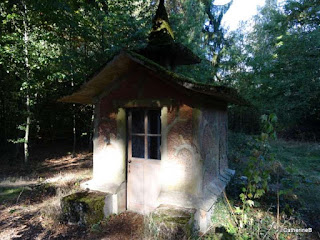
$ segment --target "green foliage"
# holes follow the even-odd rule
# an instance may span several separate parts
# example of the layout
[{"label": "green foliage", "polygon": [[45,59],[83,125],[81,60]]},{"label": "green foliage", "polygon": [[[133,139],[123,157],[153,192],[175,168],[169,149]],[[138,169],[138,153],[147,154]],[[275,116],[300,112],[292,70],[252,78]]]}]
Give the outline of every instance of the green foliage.
[{"label": "green foliage", "polygon": [[221,24],[222,18],[231,6],[232,2],[221,6],[214,5],[214,1],[210,0],[198,0],[176,1],[172,0],[167,4],[169,8],[171,24],[175,33],[176,41],[182,43],[189,48],[203,60],[200,64],[185,66],[179,66],[176,71],[184,75],[190,76],[200,82],[221,84],[220,63],[228,46],[228,42],[225,37],[225,30],[223,29]]},{"label": "green foliage", "polygon": [[229,222],[227,229],[229,233],[236,236],[240,239],[250,239],[263,237],[256,229],[256,224],[252,212],[253,207],[258,203],[257,200],[263,196],[268,189],[268,182],[270,179],[270,172],[268,165],[276,160],[270,149],[270,145],[269,141],[276,138],[275,125],[277,122],[277,116],[273,114],[261,116],[262,128],[262,132],[251,147],[252,147],[251,153],[244,171],[244,175],[246,178],[246,183],[242,188],[242,192],[239,196],[241,201],[240,205],[235,207],[233,211],[235,224]]},{"label": "green foliage", "polygon": [[[123,48],[134,48],[142,46],[146,40],[149,19],[152,13],[148,4],[133,0],[123,1],[89,1],[56,1],[52,2],[33,0],[31,1],[1,1],[0,6],[0,28],[1,32],[0,41],[0,137],[1,146],[7,144],[7,139],[13,139],[12,143],[22,143],[22,131],[26,131],[26,128],[17,128],[17,126],[26,126],[25,120],[27,116],[31,116],[31,138],[32,142],[62,138],[71,138],[72,132],[72,112],[76,117],[77,131],[78,138],[82,132],[90,133],[92,107],[80,107],[74,108],[70,105],[57,104],[56,100],[62,96],[70,94],[84,82],[90,74],[96,71],[97,67],[103,64],[116,52]],[[25,108],[26,96],[30,99],[30,109]]]},{"label": "green foliage", "polygon": [[[155,1],[124,0],[106,1],[99,0],[89,1],[77,0],[41,1],[37,0],[23,1],[12,1],[6,0],[0,2],[0,140],[1,146],[9,145],[7,139],[14,139],[10,143],[31,143],[49,141],[56,139],[72,139],[73,120],[72,116],[75,116],[77,139],[84,139],[86,143],[90,141],[92,107],[88,106],[74,107],[70,104],[63,104],[55,102],[61,97],[70,94],[80,87],[86,80],[113,56],[122,49],[135,49],[143,47],[147,44],[148,35],[151,28],[151,20],[157,6]],[[220,25],[222,14],[212,6],[212,1],[201,1],[197,0],[177,1],[172,0],[166,2],[172,28],[175,34],[176,41],[183,43],[204,59],[214,50],[206,45],[215,41],[214,35],[207,31],[203,31],[203,24],[210,18],[217,21],[211,17],[216,13],[221,17],[215,25],[222,35],[222,30]],[[209,61],[204,60],[201,65],[190,68],[186,68],[178,71],[192,76],[199,81],[210,82],[214,71]],[[30,128],[30,141],[20,141],[28,128],[18,129],[17,126],[27,126],[26,121],[27,117],[31,117]],[[210,40],[205,40],[204,36],[211,34]],[[28,98],[29,107],[25,106]],[[203,72],[209,73],[204,76]]]},{"label": "green foliage", "polygon": [[267,190],[267,185],[269,177],[269,171],[266,167],[267,164],[275,160],[274,155],[270,152],[270,148],[269,139],[276,139],[275,125],[277,121],[277,118],[275,114],[271,114],[269,115],[261,115],[261,121],[263,126],[262,131],[260,137],[256,139],[256,143],[253,147],[251,155],[249,158],[246,170],[244,172],[248,182],[247,186],[243,188],[243,192],[240,197],[244,204],[244,207],[251,207],[255,204],[251,199],[257,199],[261,197]]},{"label": "green foliage", "polygon": [[221,82],[221,77],[220,70],[221,66],[221,61],[225,54],[226,48],[230,47],[229,46],[228,42],[225,37],[225,32],[221,25],[221,22],[224,15],[229,9],[233,1],[231,1],[224,5],[215,5],[214,1],[208,0],[202,0],[205,6],[205,10],[207,15],[207,18],[203,28],[204,36],[204,48],[206,52],[206,56],[210,61],[213,67],[212,78],[214,81]]},{"label": "green foliage", "polygon": [[319,5],[315,0],[291,0],[286,2],[282,8],[273,1],[268,1],[253,20],[253,29],[250,33],[245,33],[246,25],[242,26],[239,30],[231,34],[230,38],[231,44],[227,54],[226,63],[222,65],[226,83],[237,88],[254,106],[262,112],[275,112],[281,121],[280,129],[284,130],[295,127],[317,128],[320,119],[318,102],[320,90],[319,57],[320,52]]},{"label": "green foliage", "polygon": [[[273,140],[269,138],[270,153],[276,157],[276,161],[267,164],[266,169],[271,172],[268,181],[268,191],[261,198],[253,199],[255,205],[247,211],[248,219],[253,218],[253,225],[248,225],[243,231],[253,232],[258,233],[258,228],[263,237],[267,232],[265,239],[275,239],[277,232],[277,206],[279,205],[279,223],[280,228],[306,228],[310,227],[317,229],[320,207],[318,203],[320,199],[319,169],[320,151],[318,143],[289,141],[285,141],[281,139]],[[243,176],[244,169],[252,147],[257,145],[252,136],[231,132],[228,137],[229,146],[231,157],[237,152],[237,158],[233,158],[229,157],[232,169],[236,169],[237,176]],[[248,185],[240,185],[246,182],[244,178],[235,177],[227,188],[227,194],[230,201],[232,211],[237,217],[237,219],[241,217],[241,211],[242,201],[237,198],[242,193],[242,188]],[[225,229],[232,223],[231,232],[233,227],[237,231],[237,222],[233,216],[228,218],[227,215],[225,221],[220,221]],[[297,234],[289,233],[280,233],[279,238],[282,236],[295,239]],[[309,237],[312,238],[310,234],[301,234],[301,238]],[[277,203],[277,195],[279,195],[279,204]],[[253,239],[260,239],[256,235]],[[226,220],[230,221],[227,225]],[[237,239],[236,234],[234,238]]]}]

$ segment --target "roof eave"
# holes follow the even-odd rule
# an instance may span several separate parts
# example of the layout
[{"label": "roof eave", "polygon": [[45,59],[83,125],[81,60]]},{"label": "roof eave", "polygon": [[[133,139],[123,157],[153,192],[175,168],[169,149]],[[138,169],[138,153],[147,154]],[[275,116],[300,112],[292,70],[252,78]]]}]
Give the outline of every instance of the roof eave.
[{"label": "roof eave", "polygon": [[161,79],[172,84],[175,84],[189,91],[204,95],[217,100],[223,102],[241,105],[248,105],[238,94],[234,89],[226,87],[198,83],[191,79],[182,76],[168,70],[162,66],[134,52],[127,52],[123,51],[117,55],[109,62],[104,66],[100,72],[96,72],[92,78],[88,81],[76,92],[69,96],[62,97],[57,101],[61,102],[87,104],[95,104],[94,99],[108,89],[113,82],[130,69],[131,63],[134,62],[158,74]]}]

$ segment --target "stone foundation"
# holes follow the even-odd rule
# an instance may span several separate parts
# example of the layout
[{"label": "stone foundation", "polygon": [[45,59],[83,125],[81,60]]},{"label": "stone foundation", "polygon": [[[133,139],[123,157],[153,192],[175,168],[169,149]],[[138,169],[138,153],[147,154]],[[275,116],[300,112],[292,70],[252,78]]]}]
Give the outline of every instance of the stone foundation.
[{"label": "stone foundation", "polygon": [[120,186],[116,191],[116,193],[112,194],[108,194],[105,199],[104,214],[106,217],[112,214],[119,214],[122,212],[126,211],[127,205],[126,198],[127,200],[126,193],[126,183],[124,183],[120,185]]},{"label": "stone foundation", "polygon": [[148,230],[148,235],[153,239],[169,239],[186,240],[191,238],[195,232],[194,217],[196,210],[188,208],[184,208],[168,205],[160,205],[154,212],[150,214],[145,223]]},{"label": "stone foundation", "polygon": [[76,224],[84,226],[91,226],[95,224],[104,219],[104,212],[105,194],[97,192],[78,192],[67,196],[61,199],[62,216],[62,220],[70,224]]}]

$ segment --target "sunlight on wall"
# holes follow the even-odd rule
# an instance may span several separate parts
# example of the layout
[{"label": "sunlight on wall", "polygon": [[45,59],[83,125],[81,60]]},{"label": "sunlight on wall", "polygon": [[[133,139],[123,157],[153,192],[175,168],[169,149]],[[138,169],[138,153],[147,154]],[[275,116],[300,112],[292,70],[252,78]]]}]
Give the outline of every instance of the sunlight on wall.
[{"label": "sunlight on wall", "polygon": [[98,182],[105,183],[120,184],[125,178],[123,173],[125,168],[125,164],[123,160],[125,156],[124,156],[122,148],[118,141],[114,141],[108,145],[106,144],[102,147],[95,153],[94,160],[94,180]]},{"label": "sunlight on wall", "polygon": [[162,136],[161,153],[161,173],[160,178],[161,180],[162,190],[166,191],[171,190],[176,190],[180,188],[183,184],[183,179],[185,179],[185,167],[174,160],[176,159],[168,159],[168,129],[167,125],[168,113],[168,109],[167,107],[163,107],[161,111]]},{"label": "sunlight on wall", "polygon": [[185,183],[184,181],[186,177],[185,173],[186,175],[185,166],[178,163],[172,162],[165,162],[167,163],[162,163],[161,180],[162,185],[163,189],[168,190],[179,190]]},{"label": "sunlight on wall", "polygon": [[117,137],[113,134],[110,135],[110,139],[107,141],[102,141],[100,140],[106,136],[101,135],[94,140],[95,149],[93,159],[93,179],[96,185],[102,185],[109,184],[115,186],[120,184],[125,181],[126,177],[126,145],[125,141],[126,131],[126,120],[125,110],[119,107],[118,112],[119,113],[109,116],[109,120],[116,121],[117,131]]}]

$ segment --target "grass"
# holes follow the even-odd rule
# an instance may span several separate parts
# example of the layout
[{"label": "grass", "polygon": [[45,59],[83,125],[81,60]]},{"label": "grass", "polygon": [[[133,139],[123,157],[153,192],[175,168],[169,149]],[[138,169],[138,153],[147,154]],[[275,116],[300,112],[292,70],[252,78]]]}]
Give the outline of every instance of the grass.
[{"label": "grass", "polygon": [[314,143],[287,141],[279,140],[271,144],[273,150],[281,162],[289,167],[291,166],[299,171],[302,175],[306,175],[306,176],[310,175],[313,177],[318,177],[319,181],[320,164],[319,166],[320,160],[320,143]]},{"label": "grass", "polygon": [[[280,139],[271,143],[271,150],[275,155],[277,160],[281,162],[283,169],[285,173],[282,177],[281,186],[286,193],[280,196],[280,204],[281,220],[284,227],[307,228],[311,227],[313,230],[313,234],[300,234],[299,237],[293,233],[281,234],[287,239],[320,239],[320,203],[320,143],[315,143],[288,141],[284,141]],[[231,133],[229,137],[229,166],[236,170],[236,174],[226,191],[229,200],[232,206],[237,206],[239,203],[239,195],[241,192],[241,186],[240,179],[243,174],[244,167],[249,156],[252,143],[254,137],[241,134]],[[233,220],[230,209],[227,204],[226,199],[220,198],[215,206],[215,210],[212,219],[214,225],[213,230],[210,234],[207,234],[205,239],[231,239],[226,231]],[[263,198],[259,200],[259,204],[253,208],[253,217],[255,220],[255,227],[261,228],[270,229],[270,223],[276,222],[276,194],[270,190]],[[268,225],[263,226],[266,219],[268,221]]]},{"label": "grass", "polygon": [[299,200],[302,205],[298,213],[300,213],[308,225],[311,225],[319,231],[320,225],[320,175],[320,143],[310,143],[289,141],[289,142],[279,140],[272,143],[272,148],[278,159],[290,173],[289,180],[292,185],[294,194],[298,196]]},{"label": "grass", "polygon": [[[18,169],[14,169],[14,174],[7,174],[11,168],[0,168],[0,177],[0,239],[28,238],[46,239],[50,238],[71,239],[90,239],[88,230],[80,230],[74,226],[67,226],[60,223],[60,199],[78,190],[81,182],[90,179],[92,174],[92,154],[85,154],[74,158],[68,155],[57,157],[46,158],[43,162],[39,162],[34,168],[31,175],[27,175]],[[320,145],[316,143],[310,143],[278,140],[271,143],[272,150],[288,174],[282,178],[288,182],[287,187],[292,189],[293,193],[298,198],[294,201],[286,197],[281,197],[281,212],[285,211],[286,204],[293,210],[290,225],[312,227],[314,232],[308,239],[320,239],[316,232],[320,230]],[[240,188],[239,183],[246,158],[250,152],[252,137],[243,135],[231,134],[229,138],[229,164],[231,169],[236,169],[236,175],[227,189],[227,194],[232,206],[237,205]],[[227,239],[231,236],[226,231],[228,224],[232,219],[229,208],[223,196],[217,202],[212,220],[213,220],[215,233],[206,234],[202,239]],[[260,226],[266,218],[270,222],[275,221],[275,207],[276,202],[274,196],[268,195],[259,206],[254,207],[254,215],[260,220]],[[117,236],[124,231],[123,224],[128,222],[125,213],[123,219],[113,218],[107,226],[103,226],[102,233],[109,236],[113,234]],[[135,231],[137,224],[143,224],[143,218],[130,217],[129,231]],[[294,204],[298,201],[299,205],[295,208]],[[287,239],[292,239],[291,235],[288,234]],[[309,235],[304,234],[301,239]]]},{"label": "grass", "polygon": [[0,202],[4,202],[9,201],[16,199],[18,199],[19,195],[24,191],[24,187],[19,187],[15,188],[11,187],[0,187]]}]

